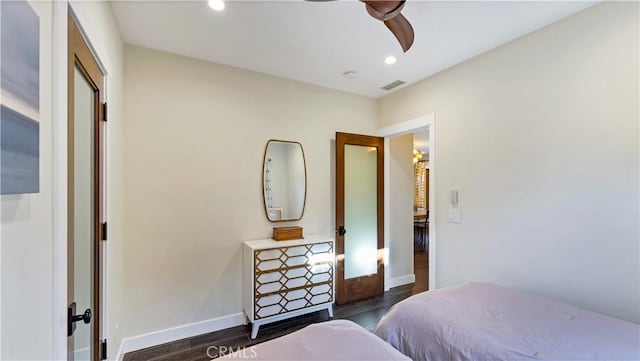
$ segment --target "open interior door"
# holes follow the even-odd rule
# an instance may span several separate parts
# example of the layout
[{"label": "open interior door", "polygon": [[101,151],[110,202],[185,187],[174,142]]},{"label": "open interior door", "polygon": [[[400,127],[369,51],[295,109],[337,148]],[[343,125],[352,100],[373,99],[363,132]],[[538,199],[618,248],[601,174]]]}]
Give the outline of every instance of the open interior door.
[{"label": "open interior door", "polygon": [[342,304],[382,294],[384,289],[384,139],[380,137],[343,133],[336,133],[336,243],[337,265],[337,288],[336,303]]}]

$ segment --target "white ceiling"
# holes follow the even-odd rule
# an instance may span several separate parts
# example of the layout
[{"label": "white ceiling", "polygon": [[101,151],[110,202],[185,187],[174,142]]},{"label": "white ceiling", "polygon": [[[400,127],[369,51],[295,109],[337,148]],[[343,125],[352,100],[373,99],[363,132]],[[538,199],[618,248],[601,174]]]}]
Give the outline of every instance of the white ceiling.
[{"label": "white ceiling", "polygon": [[[410,84],[496,47],[590,6],[596,2],[560,1],[530,2],[507,1],[489,2],[440,2],[408,1],[403,12],[415,29],[415,43],[408,53],[403,54],[396,40],[383,24],[368,16],[363,4],[357,1],[312,2],[314,1],[227,1],[225,10],[219,13],[210,9],[205,1],[114,1],[112,5],[124,39],[128,43],[322,86],[378,98],[389,93],[379,88],[393,81],[400,80]],[[399,61],[393,66],[384,65],[386,55],[396,55]],[[350,69],[358,72],[357,79],[346,79],[342,74]]]}]

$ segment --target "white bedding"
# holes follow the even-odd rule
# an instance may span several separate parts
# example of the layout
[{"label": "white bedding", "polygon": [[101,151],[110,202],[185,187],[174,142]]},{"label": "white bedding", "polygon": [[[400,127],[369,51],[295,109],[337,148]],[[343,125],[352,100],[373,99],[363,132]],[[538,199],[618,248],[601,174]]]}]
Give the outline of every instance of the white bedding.
[{"label": "white bedding", "polygon": [[391,361],[395,360],[410,361],[410,359],[400,353],[390,345],[359,325],[347,320],[335,320],[316,324],[313,324],[293,333],[244,349],[221,358],[223,360],[299,360],[321,360],[325,361],[336,360],[367,361]]},{"label": "white bedding", "polygon": [[486,283],[471,283],[463,286],[444,288],[415,295],[397,304],[383,317],[373,332],[416,361],[483,360],[640,360],[640,325],[587,311],[579,308],[523,292]]}]

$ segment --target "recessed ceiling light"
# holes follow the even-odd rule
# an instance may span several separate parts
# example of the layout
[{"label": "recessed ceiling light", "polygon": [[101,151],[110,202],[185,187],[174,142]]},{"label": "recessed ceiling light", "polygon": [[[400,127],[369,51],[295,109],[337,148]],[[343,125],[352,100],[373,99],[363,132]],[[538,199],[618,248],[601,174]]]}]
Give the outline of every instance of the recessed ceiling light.
[{"label": "recessed ceiling light", "polygon": [[353,79],[357,77],[357,72],[355,71],[348,71],[343,74],[345,78],[349,79]]},{"label": "recessed ceiling light", "polygon": [[385,61],[386,64],[389,65],[395,64],[397,60],[396,57],[389,55],[391,56],[387,56],[384,61]]},{"label": "recessed ceiling light", "polygon": [[208,0],[208,3],[209,7],[216,11],[220,11],[224,10],[225,6],[225,4],[223,0]]}]

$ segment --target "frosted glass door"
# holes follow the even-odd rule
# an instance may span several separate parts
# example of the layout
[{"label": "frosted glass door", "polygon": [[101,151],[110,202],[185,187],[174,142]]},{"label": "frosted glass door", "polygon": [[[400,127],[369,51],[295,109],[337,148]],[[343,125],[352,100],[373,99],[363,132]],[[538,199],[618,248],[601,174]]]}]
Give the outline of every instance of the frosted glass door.
[{"label": "frosted glass door", "polygon": [[383,199],[384,179],[383,175],[384,163],[384,138],[344,133],[336,133],[336,249],[337,255],[336,266],[336,303],[342,304],[382,294],[384,289],[384,239],[384,204]]},{"label": "frosted glass door", "polygon": [[344,237],[344,278],[349,279],[377,273],[377,194],[377,148],[373,147],[347,144],[344,150],[345,171],[344,175],[345,197],[344,201],[345,215],[345,224],[348,225],[348,230]]},{"label": "frosted glass door", "polygon": [[[74,206],[73,254],[74,268],[74,293],[76,305],[76,313],[82,313],[86,310],[94,311],[94,288],[93,284],[94,270],[94,246],[95,218],[94,189],[94,141],[95,93],[93,88],[76,66],[74,77],[74,122],[73,126],[74,140]],[[83,321],[75,323],[76,327],[74,334],[74,361],[91,360],[94,317],[87,322]]]}]

